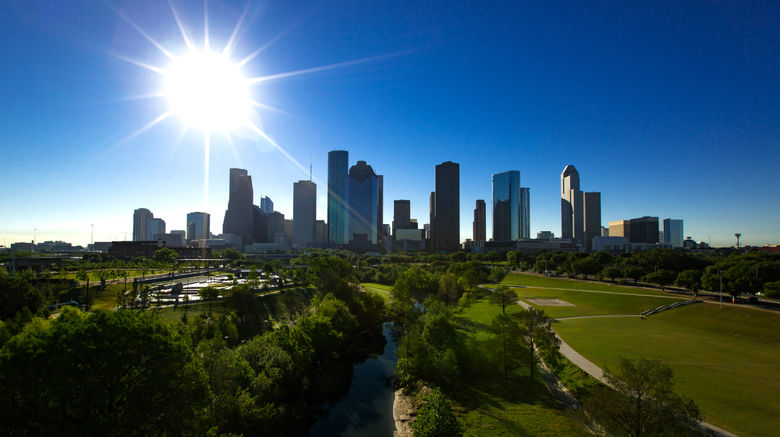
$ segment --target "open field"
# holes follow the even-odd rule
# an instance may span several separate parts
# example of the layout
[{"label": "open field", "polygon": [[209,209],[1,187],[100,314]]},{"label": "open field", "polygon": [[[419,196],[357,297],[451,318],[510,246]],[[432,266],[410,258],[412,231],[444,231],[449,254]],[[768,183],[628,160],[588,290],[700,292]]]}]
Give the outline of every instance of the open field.
[{"label": "open field", "polygon": [[659,290],[628,286],[602,282],[594,282],[561,278],[553,278],[536,275],[519,273],[510,273],[502,282],[503,285],[512,286],[524,286],[548,288],[556,288],[607,291],[635,294],[658,295],[669,295]]},{"label": "open field", "polygon": [[360,285],[368,292],[372,292],[380,295],[387,303],[390,299],[391,295],[392,286],[385,285],[377,283],[361,283]]},{"label": "open field", "polygon": [[[552,318],[594,315],[625,314],[638,314],[647,309],[670,304],[678,300],[649,295],[647,296],[635,294],[613,294],[589,292],[583,292],[571,290],[554,290],[538,288],[519,288],[513,289],[520,298],[538,308],[543,310]],[[536,305],[525,298],[556,298],[574,306]]]},{"label": "open field", "polygon": [[[553,397],[540,378],[530,383],[527,369],[521,368],[514,372],[508,381],[479,381],[471,380],[464,382],[464,387],[455,395],[453,409],[464,427],[466,436],[533,436],[588,435],[582,428],[572,414],[557,399]],[[456,316],[456,322],[459,326],[459,335],[479,339],[486,339],[490,336],[489,327],[491,322],[501,311],[500,307],[482,298],[474,301]],[[514,305],[507,311],[518,311],[520,306]]]},{"label": "open field", "polygon": [[[776,396],[780,391],[780,314],[726,305],[722,310],[714,304],[695,304],[660,313],[646,318],[589,318],[558,321],[553,327],[565,341],[585,357],[601,367],[615,366],[619,357],[660,359],[673,369],[678,391],[691,397],[702,410],[707,421],[742,436],[775,436],[780,409]],[[650,296],[634,296],[537,289],[515,289],[521,297],[555,297],[575,305],[575,307],[537,307],[554,317],[600,314],[636,313],[641,310],[671,301]],[[559,286],[559,280],[535,277],[537,285]],[[604,284],[602,290],[615,291],[614,287]]]}]

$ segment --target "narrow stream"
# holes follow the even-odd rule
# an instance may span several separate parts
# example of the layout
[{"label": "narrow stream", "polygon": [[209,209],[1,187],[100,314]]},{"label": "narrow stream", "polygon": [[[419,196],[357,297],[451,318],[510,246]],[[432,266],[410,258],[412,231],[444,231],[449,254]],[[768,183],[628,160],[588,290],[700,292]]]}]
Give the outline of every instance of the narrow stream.
[{"label": "narrow stream", "polygon": [[393,412],[392,412],[394,396],[392,381],[393,370],[398,357],[396,352],[397,346],[391,335],[391,328],[389,323],[384,323],[383,332],[386,342],[382,355],[368,359],[362,363],[354,365],[352,377],[348,393],[341,401],[329,408],[328,413],[316,421],[309,434],[311,437],[328,436],[351,436],[392,437],[394,429]]}]

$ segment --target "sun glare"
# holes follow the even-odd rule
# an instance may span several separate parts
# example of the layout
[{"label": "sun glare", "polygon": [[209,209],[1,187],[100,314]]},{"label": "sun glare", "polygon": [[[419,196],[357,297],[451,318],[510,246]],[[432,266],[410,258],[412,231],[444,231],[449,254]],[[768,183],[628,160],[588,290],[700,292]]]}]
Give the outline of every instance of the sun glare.
[{"label": "sun glare", "polygon": [[189,126],[206,130],[229,131],[245,126],[250,119],[252,106],[248,80],[243,76],[238,65],[232,63],[223,55],[207,51],[192,51],[179,57],[174,58],[171,65],[164,73],[165,80],[164,93],[171,106],[171,112],[182,119]]}]

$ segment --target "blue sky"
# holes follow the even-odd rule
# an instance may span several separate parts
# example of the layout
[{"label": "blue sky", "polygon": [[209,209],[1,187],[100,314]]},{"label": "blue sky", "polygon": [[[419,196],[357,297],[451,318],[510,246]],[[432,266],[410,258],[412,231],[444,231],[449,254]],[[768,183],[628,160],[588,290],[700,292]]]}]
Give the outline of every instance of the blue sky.
[{"label": "blue sky", "polygon": [[[686,236],[720,245],[733,245],[733,232],[742,232],[744,244],[780,244],[780,207],[776,187],[780,151],[780,4],[769,2],[463,2],[394,1],[208,2],[210,43],[221,50],[245,9],[246,15],[232,58],[237,61],[263,45],[268,46],[241,70],[253,77],[376,57],[371,61],[257,84],[252,98],[285,112],[259,110],[254,121],[305,169],[311,163],[319,194],[318,217],[324,218],[328,150],[349,149],[351,164],[364,159],[384,177],[385,223],[392,222],[392,199],[411,199],[412,217],[428,222],[428,193],[434,189],[434,165],[447,160],[461,163],[461,239],[469,238],[475,199],[491,200],[491,174],[519,169],[523,186],[531,187],[531,233],[548,229],[560,235],[560,173],[568,163],[578,167],[583,191],[602,191],[602,223],[646,215],[684,219]],[[228,168],[245,167],[253,177],[255,196],[270,195],[279,211],[292,216],[292,183],[309,175],[268,143],[244,132],[232,133],[232,148],[224,135],[212,135],[206,193],[203,132],[193,128],[180,138],[182,123],[174,116],[136,136],[131,135],[167,109],[166,99],[128,99],[160,90],[161,76],[120,58],[128,58],[164,68],[171,61],[127,22],[131,21],[175,56],[187,50],[167,2],[144,1],[16,1],[0,3],[0,152],[0,244],[37,239],[62,239],[86,245],[94,223],[96,241],[131,238],[133,208],[146,207],[167,221],[167,229],[184,229],[186,212],[206,210],[212,214],[212,232],[219,233],[227,202]],[[190,35],[199,42],[203,39],[203,3],[172,1]]]}]

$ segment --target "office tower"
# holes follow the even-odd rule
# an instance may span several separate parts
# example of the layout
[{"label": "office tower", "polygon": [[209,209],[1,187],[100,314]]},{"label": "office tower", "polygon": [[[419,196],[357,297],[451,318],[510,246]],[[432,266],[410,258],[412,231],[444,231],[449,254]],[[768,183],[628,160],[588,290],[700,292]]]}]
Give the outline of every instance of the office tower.
[{"label": "office tower", "polygon": [[285,219],[284,214],[276,211],[267,215],[267,233],[266,242],[272,243],[276,241],[276,235],[281,234],[286,236],[285,227]]},{"label": "office tower", "polygon": [[433,250],[439,250],[452,251],[460,249],[459,194],[459,164],[448,161],[435,166],[435,195],[431,197],[435,206],[431,226]]},{"label": "office tower", "polygon": [[508,171],[498,174],[494,174],[492,178],[493,192],[493,241],[515,241],[520,239],[521,222],[520,213],[520,171]]},{"label": "office tower", "polygon": [[321,220],[316,220],[315,225],[315,237],[314,241],[319,244],[323,244],[328,242],[328,238],[327,225],[325,221]]},{"label": "office tower", "polygon": [[428,227],[426,233],[426,237],[430,242],[430,248],[433,248],[433,232],[432,230],[435,219],[435,213],[436,209],[435,204],[435,192],[431,192],[429,196],[429,222]]},{"label": "office tower", "polygon": [[608,227],[601,226],[601,231],[600,236],[610,236],[609,229]]},{"label": "office tower", "polygon": [[228,208],[225,213],[223,224],[223,233],[236,235],[242,237],[243,242],[247,243],[251,242],[253,234],[253,193],[252,180],[245,169],[230,168],[230,174],[229,199]]},{"label": "office tower", "polygon": [[187,214],[187,237],[188,241],[208,239],[210,235],[210,214],[203,212],[193,212]]},{"label": "office tower", "polygon": [[377,220],[377,230],[378,240],[381,241],[388,237],[384,232],[383,209],[383,175],[377,175],[378,193]]},{"label": "office tower", "polygon": [[520,239],[530,239],[530,188],[526,187],[520,187]]},{"label": "office tower", "polygon": [[651,244],[659,242],[659,221],[658,217],[653,217],[645,216],[640,218],[636,218],[629,220],[629,242],[645,243],[649,243]]},{"label": "office tower", "polygon": [[486,202],[481,199],[477,199],[474,211],[473,228],[473,233],[472,237],[474,242],[482,242],[486,241]]},{"label": "office tower", "polygon": [[546,240],[551,240],[556,237],[554,237],[554,233],[550,231],[541,231],[537,232],[537,239],[548,241]]},{"label": "office tower", "polygon": [[283,228],[285,236],[288,242],[292,243],[293,239],[293,224],[294,220],[292,219],[285,219],[284,222],[284,228]]},{"label": "office tower", "polygon": [[587,251],[591,251],[593,238],[601,235],[601,201],[600,192],[585,192],[581,195],[583,196],[584,238],[585,246]]},{"label": "office tower", "polygon": [[582,222],[582,211],[575,210],[573,202],[580,188],[579,174],[573,165],[567,165],[561,175],[561,221],[562,225],[561,238],[570,239],[574,239],[575,229],[577,226],[575,222]]},{"label": "office tower", "polygon": [[394,213],[392,225],[392,229],[393,239],[396,239],[396,229],[409,229],[411,221],[410,218],[410,200],[394,200]]},{"label": "office tower", "polygon": [[253,221],[252,242],[257,243],[266,243],[273,242],[273,240],[268,241],[268,214],[260,207],[253,205]]},{"label": "office tower", "polygon": [[608,228],[608,236],[615,237],[624,237],[629,238],[628,232],[629,230],[629,223],[627,220],[609,221]]},{"label": "office tower", "polygon": [[347,192],[348,152],[343,150],[336,150],[328,152],[328,203],[327,218],[329,237],[329,241],[336,244],[348,244],[349,240],[348,233],[348,205]]},{"label": "office tower", "polygon": [[133,241],[144,241],[148,239],[147,234],[147,222],[154,217],[150,210],[143,208],[138,209],[134,210],[133,219]]},{"label": "office tower", "polygon": [[370,243],[376,244],[378,240],[378,234],[381,229],[378,216],[380,210],[379,203],[379,178],[371,167],[364,161],[358,161],[356,165],[351,167],[346,181],[349,210],[348,215],[348,241],[355,240],[356,235],[363,234]]},{"label": "office tower", "polygon": [[293,243],[301,247],[305,247],[309,244],[314,242],[316,215],[316,184],[309,180],[302,180],[294,183],[293,208]]},{"label": "office tower", "polygon": [[671,244],[672,247],[677,248],[683,247],[683,220],[667,218],[663,220],[663,227],[664,229],[663,234],[664,238],[663,239],[664,243]]},{"label": "office tower", "polygon": [[147,221],[146,240],[157,240],[163,238],[166,232],[166,225],[164,220],[159,218],[149,218]]},{"label": "office tower", "polygon": [[273,202],[272,201],[269,197],[265,196],[261,197],[260,209],[267,214],[274,212]]}]

